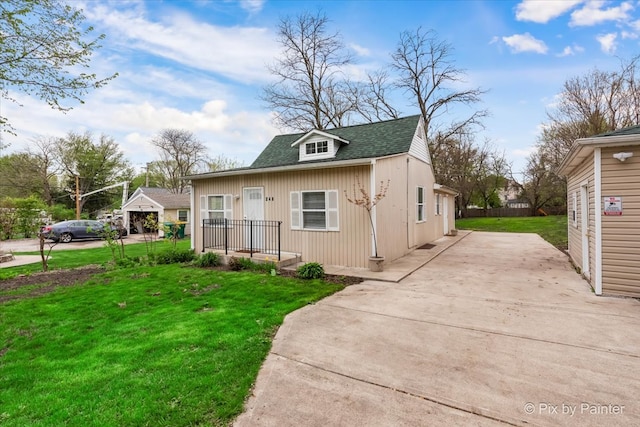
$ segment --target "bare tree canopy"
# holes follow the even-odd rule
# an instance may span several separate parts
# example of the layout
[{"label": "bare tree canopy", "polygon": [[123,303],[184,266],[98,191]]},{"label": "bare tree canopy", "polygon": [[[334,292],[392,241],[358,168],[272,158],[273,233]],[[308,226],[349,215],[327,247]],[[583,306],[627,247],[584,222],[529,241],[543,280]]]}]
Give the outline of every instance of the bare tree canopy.
[{"label": "bare tree canopy", "polygon": [[[3,0],[0,4],[0,98],[16,102],[8,92],[12,89],[35,95],[49,104],[53,108],[64,112],[72,108],[68,105],[63,105],[61,101],[69,98],[80,103],[89,90],[103,86],[117,75],[99,79],[95,74],[76,71],[89,67],[92,52],[100,47],[99,43],[105,36],[91,37],[92,27],[83,27],[85,18],[81,11],[59,0]],[[5,131],[13,131],[8,118],[0,116],[0,123]]]},{"label": "bare tree canopy", "polygon": [[640,55],[628,61],[622,60],[618,71],[603,71],[595,69],[582,76],[573,77],[566,81],[554,109],[546,113],[549,120],[545,125],[538,145],[553,166],[557,166],[566,155],[576,139],[589,137],[601,133],[640,124],[640,81],[636,82]]},{"label": "bare tree canopy", "polygon": [[268,67],[271,74],[277,77],[278,81],[264,88],[262,99],[276,114],[276,122],[278,126],[304,131],[314,129],[325,129],[344,125],[349,114],[354,108],[354,102],[349,85],[343,73],[343,68],[351,63],[351,55],[347,52],[339,34],[335,33],[329,34],[327,29],[328,19],[324,14],[303,13],[295,18],[287,17],[282,19],[278,28],[278,40],[283,48],[283,56],[273,65]]},{"label": "bare tree canopy", "polygon": [[414,32],[406,31],[402,33],[396,49],[392,56],[392,62],[391,66],[399,75],[396,85],[411,95],[412,101],[419,109],[425,121],[425,130],[428,140],[433,143],[436,133],[440,133],[440,140],[445,140],[451,135],[458,134],[462,131],[470,129],[472,125],[481,124],[481,119],[487,115],[487,110],[479,110],[472,113],[469,117],[453,122],[448,117],[444,120],[448,124],[443,128],[439,119],[449,112],[454,105],[463,105],[468,106],[480,102],[484,91],[478,88],[462,90],[455,89],[464,79],[464,71],[456,67],[452,58],[453,50],[451,45],[438,39],[437,34],[433,31],[425,31],[419,28]]},{"label": "bare tree canopy", "polygon": [[186,181],[181,179],[181,177],[193,174],[203,170],[207,167],[207,149],[203,143],[190,131],[179,129],[164,129],[150,142],[156,147],[160,160],[152,163],[154,173],[161,178],[161,185],[174,193],[179,194],[184,193],[188,185]]}]

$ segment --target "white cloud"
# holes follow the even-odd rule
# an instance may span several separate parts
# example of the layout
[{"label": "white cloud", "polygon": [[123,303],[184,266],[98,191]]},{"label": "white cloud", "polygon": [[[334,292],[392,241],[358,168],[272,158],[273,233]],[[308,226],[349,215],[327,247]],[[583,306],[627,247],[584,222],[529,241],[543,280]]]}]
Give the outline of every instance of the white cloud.
[{"label": "white cloud", "polygon": [[575,45],[571,46],[567,46],[563,49],[562,53],[555,55],[559,57],[573,56],[579,53],[580,53],[584,52],[584,48],[578,45],[573,44]]},{"label": "white cloud", "polygon": [[516,8],[516,19],[520,21],[530,21],[538,23],[546,23],[555,18],[565,13],[584,1],[584,0],[543,1],[536,0],[523,0]]},{"label": "white cloud", "polygon": [[357,55],[362,56],[370,56],[371,52],[368,48],[363,47],[354,43],[349,46],[349,47],[355,51]]},{"label": "white cloud", "polygon": [[626,31],[622,31],[621,34],[622,39],[636,39],[638,38],[638,34],[633,32]]},{"label": "white cloud", "polygon": [[596,40],[600,43],[601,49],[604,53],[611,54],[615,53],[617,46],[616,40],[618,35],[615,33],[609,33],[607,34],[596,36]]},{"label": "white cloud", "polygon": [[256,13],[262,10],[263,6],[264,6],[265,0],[240,0],[240,4],[241,8],[251,13]]},{"label": "white cloud", "polygon": [[529,52],[533,52],[543,54],[547,53],[548,48],[544,42],[535,38],[529,33],[523,34],[517,34],[510,36],[501,38],[511,49],[515,53]]},{"label": "white cloud", "polygon": [[571,13],[571,17],[570,26],[591,26],[603,23],[609,21],[628,21],[630,18],[629,13],[633,8],[632,2],[622,2],[619,6],[603,9],[605,2],[601,0],[596,0],[587,2],[584,7]]},{"label": "white cloud", "polygon": [[250,27],[220,27],[196,20],[191,16],[177,11],[166,15],[164,22],[153,22],[137,9],[110,9],[104,3],[84,10],[87,17],[101,26],[100,30],[110,34],[109,42],[117,42],[120,50],[138,50],[161,58],[165,58],[193,68],[218,73],[234,80],[242,82],[259,82],[266,80],[265,66],[279,53],[279,49],[271,33],[266,28]]}]

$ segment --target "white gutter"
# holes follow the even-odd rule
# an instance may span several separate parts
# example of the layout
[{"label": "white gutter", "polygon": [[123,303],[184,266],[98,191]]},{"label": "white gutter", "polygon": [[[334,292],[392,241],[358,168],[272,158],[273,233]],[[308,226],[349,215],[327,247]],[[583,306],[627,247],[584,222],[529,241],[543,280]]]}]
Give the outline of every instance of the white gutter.
[{"label": "white gutter", "polygon": [[594,151],[594,205],[595,215],[594,219],[595,223],[595,270],[593,276],[595,282],[594,285],[595,295],[602,295],[602,211],[601,207],[602,199],[601,160],[601,148],[597,147]]},{"label": "white gutter", "polygon": [[[375,236],[377,236],[377,228],[376,211],[377,207],[375,205],[371,210],[372,231],[371,238],[371,244],[372,242],[371,251],[371,256],[375,256],[376,246],[377,248]],[[375,173],[376,159],[371,159],[370,162],[371,166],[370,179],[370,196],[372,202],[375,198],[376,192],[376,182]]]}]

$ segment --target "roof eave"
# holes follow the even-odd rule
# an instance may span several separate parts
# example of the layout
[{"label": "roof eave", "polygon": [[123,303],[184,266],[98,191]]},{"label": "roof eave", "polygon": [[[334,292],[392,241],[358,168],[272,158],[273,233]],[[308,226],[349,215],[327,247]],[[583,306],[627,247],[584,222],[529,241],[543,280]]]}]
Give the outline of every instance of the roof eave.
[{"label": "roof eave", "polygon": [[264,168],[248,169],[240,169],[223,171],[180,177],[184,180],[197,180],[222,177],[245,175],[249,175],[265,173],[283,172],[295,170],[324,169],[354,166],[370,164],[374,158],[362,158],[360,159],[354,159],[338,161],[333,161],[310,163],[306,163],[282,166],[277,166]]},{"label": "roof eave", "polygon": [[291,144],[291,148],[299,144],[306,139],[314,135],[319,135],[328,138],[336,140],[349,145],[349,141],[341,138],[336,135],[326,132],[319,130],[313,130],[308,132],[296,140]]},{"label": "roof eave", "polygon": [[609,136],[584,138],[576,140],[566,156],[558,167],[557,170],[558,175],[566,176],[576,167],[582,163],[585,159],[591,155],[595,148],[602,147],[613,147],[633,145],[640,143],[640,135],[623,135],[621,136]]}]

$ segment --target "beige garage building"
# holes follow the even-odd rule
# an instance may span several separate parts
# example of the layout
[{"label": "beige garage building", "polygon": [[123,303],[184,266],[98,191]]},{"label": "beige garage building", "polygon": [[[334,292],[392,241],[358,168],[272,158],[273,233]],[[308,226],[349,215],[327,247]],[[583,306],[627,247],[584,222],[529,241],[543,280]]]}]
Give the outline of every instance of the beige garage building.
[{"label": "beige garage building", "polygon": [[568,197],[568,236],[570,257],[597,295],[615,295],[640,297],[640,125],[583,139],[577,139],[558,171],[567,177]]}]

